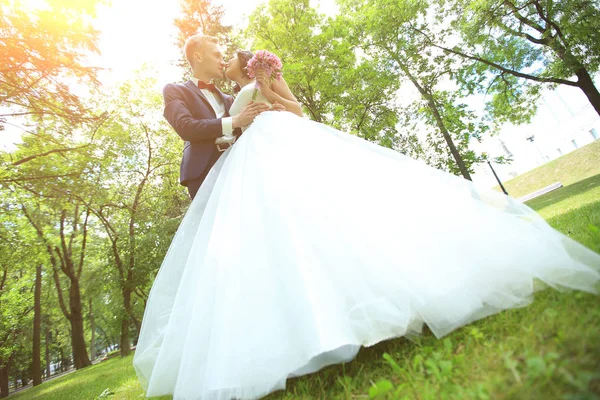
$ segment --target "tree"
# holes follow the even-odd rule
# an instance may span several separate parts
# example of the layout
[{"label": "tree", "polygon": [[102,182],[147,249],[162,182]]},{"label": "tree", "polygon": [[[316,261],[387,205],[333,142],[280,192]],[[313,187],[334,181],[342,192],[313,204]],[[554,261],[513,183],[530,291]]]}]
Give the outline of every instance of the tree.
[{"label": "tree", "polygon": [[8,396],[9,381],[10,375],[29,379],[32,344],[32,328],[34,324],[32,312],[36,304],[34,290],[36,279],[36,274],[32,266],[40,261],[39,254],[36,250],[34,236],[23,223],[15,208],[10,204],[7,196],[3,195],[0,199],[0,260],[0,398]]},{"label": "tree", "polygon": [[482,121],[477,121],[476,115],[468,110],[453,91],[445,90],[440,87],[450,85],[450,78],[457,68],[452,59],[430,47],[428,42],[423,36],[415,34],[416,29],[427,30],[426,16],[430,9],[426,3],[381,0],[361,1],[348,0],[342,2],[342,18],[348,26],[352,26],[353,32],[362,51],[381,60],[385,66],[396,74],[398,80],[408,80],[418,92],[420,99],[410,116],[414,120],[421,119],[427,126],[435,128],[436,135],[428,134],[429,147],[438,155],[433,165],[461,175],[470,181],[471,166],[484,160],[486,155],[477,155],[467,147],[471,138],[479,138],[490,128]]},{"label": "tree", "polygon": [[322,122],[388,147],[397,146],[395,126],[398,120],[393,97],[399,83],[376,57],[359,57],[354,50],[356,44],[351,36],[347,25],[342,21],[325,17],[312,8],[309,1],[271,0],[267,6],[263,5],[253,12],[245,35],[252,41],[254,49],[266,49],[278,55],[282,61],[286,81],[309,117],[318,122]]},{"label": "tree", "polygon": [[30,116],[38,120],[51,115],[63,118],[73,125],[90,118],[79,96],[71,89],[75,84],[95,86],[99,83],[96,78],[96,69],[86,65],[86,59],[90,53],[98,53],[97,44],[98,32],[93,28],[90,17],[94,15],[95,1],[67,2],[56,0],[47,0],[45,9],[25,8],[21,2],[10,2],[10,6],[1,6],[0,11],[0,99],[0,130],[3,129],[8,117]]},{"label": "tree", "polygon": [[[153,71],[140,71],[137,80],[123,84],[107,102],[113,110],[111,117],[98,132],[96,137],[97,155],[91,162],[90,171],[95,171],[79,184],[87,187],[82,193],[92,192],[96,187],[96,196],[89,198],[81,196],[77,199],[86,204],[105,230],[109,242],[111,259],[122,300],[120,347],[122,356],[128,355],[130,351],[130,322],[134,323],[137,337],[141,328],[140,312],[135,312],[136,294],[144,303],[147,297],[144,289],[164,254],[156,254],[157,259],[144,257],[156,244],[155,229],[161,229],[167,234],[174,234],[174,227],[165,230],[165,225],[173,225],[164,218],[171,199],[181,196],[182,190],[176,186],[179,161],[179,139],[161,116],[162,99],[153,89],[155,79],[148,77]],[[150,235],[153,239],[146,242],[146,235]]]},{"label": "tree", "polygon": [[[34,209],[22,203],[21,210],[35,230],[41,243],[45,246],[52,266],[52,272],[61,309],[71,326],[71,341],[75,368],[79,369],[91,365],[88,355],[84,338],[83,309],[80,286],[80,279],[85,259],[90,211],[82,205],[75,203],[74,208],[65,205],[54,210],[47,209],[41,205]],[[64,301],[64,294],[60,274],[67,277],[68,303]]]},{"label": "tree", "polygon": [[36,386],[42,383],[41,356],[41,302],[42,280],[42,265],[38,264],[36,267],[35,281],[34,304],[33,338],[32,355],[32,363],[33,385]]},{"label": "tree", "polygon": [[[89,154],[73,151],[65,161],[58,152],[42,158],[34,158],[19,167],[17,179],[12,179],[7,186],[14,194],[13,204],[16,204],[33,229],[45,251],[58,296],[59,304],[65,318],[69,321],[71,328],[71,342],[75,367],[79,369],[90,365],[85,343],[80,280],[86,257],[91,211],[76,199],[75,193],[81,194],[80,182],[86,170]],[[25,158],[32,154],[38,154],[36,136],[27,137],[12,155],[18,158]],[[68,141],[64,137],[65,145],[77,146],[76,139]],[[40,131],[54,127],[51,120],[48,125],[40,126]]]},{"label": "tree", "polygon": [[579,88],[585,95],[598,114],[600,114],[600,94],[592,79],[600,66],[600,7],[597,2],[586,0],[544,1],[534,0],[463,0],[455,2],[440,0],[438,4],[438,21],[451,21],[449,30],[460,35],[461,42],[454,46],[446,45],[441,41],[434,38],[428,38],[436,47],[470,62],[460,74],[463,89],[468,93],[480,92],[494,94],[488,105],[488,110],[495,118],[516,123],[528,121],[535,112],[535,102],[543,85],[550,87],[565,85]]}]

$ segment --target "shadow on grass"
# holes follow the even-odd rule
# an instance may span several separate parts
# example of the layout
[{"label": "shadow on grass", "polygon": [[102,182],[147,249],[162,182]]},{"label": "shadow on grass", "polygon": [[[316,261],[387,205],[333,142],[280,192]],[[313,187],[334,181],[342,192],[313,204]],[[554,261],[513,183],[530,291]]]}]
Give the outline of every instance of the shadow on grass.
[{"label": "shadow on grass", "polygon": [[599,174],[583,180],[548,193],[526,202],[527,205],[535,210],[539,210],[552,205],[566,199],[583,193],[600,185],[600,174]]}]

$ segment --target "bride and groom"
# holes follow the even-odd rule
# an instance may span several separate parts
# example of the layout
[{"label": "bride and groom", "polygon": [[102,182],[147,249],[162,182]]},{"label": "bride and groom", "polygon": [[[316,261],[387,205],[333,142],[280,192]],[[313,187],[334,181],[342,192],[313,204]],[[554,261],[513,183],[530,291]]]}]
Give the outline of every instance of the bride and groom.
[{"label": "bride and groom", "polygon": [[[425,323],[438,338],[474,320],[530,303],[538,281],[550,286],[598,292],[600,255],[553,229],[530,208],[499,192],[477,189],[468,181],[436,169],[398,153],[308,119],[298,117],[293,98],[279,83],[276,98],[263,80],[259,101],[250,105],[254,84],[242,75],[245,55],[239,54],[230,61],[226,72],[243,86],[235,101],[231,97],[196,89],[196,82],[165,87],[165,116],[186,142],[181,178],[194,198],[164,259],[149,295],[133,364],[148,397],[171,394],[177,399],[255,399],[285,387],[287,378],[312,373],[328,365],[352,360],[360,349],[391,338],[419,334]],[[205,48],[186,48],[188,59],[212,60],[210,74],[195,77],[206,79],[221,77],[222,57],[211,44]],[[214,140],[236,136],[235,145],[220,153]],[[265,100],[282,105],[287,111],[270,112]]]},{"label": "bride and groom", "polygon": [[241,92],[236,101],[216,88],[210,81],[222,77],[224,67],[226,77],[236,82],[240,88],[255,83],[246,73],[246,65],[254,54],[240,50],[227,64],[223,60],[223,55],[219,47],[218,38],[196,34],[187,40],[184,49],[185,54],[194,75],[184,84],[167,84],[163,90],[165,104],[164,115],[168,122],[185,142],[180,171],[180,183],[188,188],[188,192],[193,199],[209,171],[225,149],[231,146],[242,133],[242,129],[250,124],[256,116],[265,111],[271,110],[282,111],[289,110],[301,116],[303,111],[284,81],[275,82],[277,86],[273,92],[267,84],[261,90],[261,98],[252,103]]}]

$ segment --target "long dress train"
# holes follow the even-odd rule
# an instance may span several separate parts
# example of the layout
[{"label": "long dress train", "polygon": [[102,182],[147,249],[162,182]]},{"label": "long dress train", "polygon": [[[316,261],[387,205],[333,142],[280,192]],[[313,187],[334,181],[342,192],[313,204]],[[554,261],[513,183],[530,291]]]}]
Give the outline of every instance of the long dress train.
[{"label": "long dress train", "polygon": [[[361,346],[368,346],[383,340],[420,332],[424,323],[439,337],[475,320],[503,310],[528,304],[539,281],[551,286],[596,292],[599,278],[600,256],[555,230],[527,206],[497,192],[476,189],[471,182],[432,168],[398,153],[287,112],[267,112],[260,115],[235,144],[217,162],[192,203],[172,243],[150,293],[133,365],[149,396],[173,394],[175,399],[254,399],[285,387],[286,378],[316,371],[326,365],[352,360]],[[247,101],[249,88],[245,87],[236,101]]]}]

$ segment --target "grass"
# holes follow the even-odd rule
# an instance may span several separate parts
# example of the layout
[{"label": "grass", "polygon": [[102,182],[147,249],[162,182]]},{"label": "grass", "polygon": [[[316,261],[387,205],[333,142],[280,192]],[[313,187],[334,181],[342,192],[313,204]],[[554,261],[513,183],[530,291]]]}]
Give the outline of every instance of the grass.
[{"label": "grass", "polygon": [[551,226],[590,248],[600,253],[600,236],[593,227],[600,227],[600,174],[562,188],[531,200],[526,203],[548,221]]},{"label": "grass", "polygon": [[[403,339],[391,340],[362,350],[354,361],[343,365],[332,366],[312,375],[289,380],[287,390],[271,394],[265,399],[352,399],[369,398],[369,393],[380,399],[563,399],[567,400],[600,399],[600,343],[598,331],[600,324],[600,311],[596,296],[580,293],[563,293],[547,290],[537,295],[534,304],[522,309],[510,310],[467,326],[441,340],[427,334],[414,342]],[[112,359],[44,384],[11,397],[15,399],[97,399],[106,388],[111,392],[110,399],[143,399],[143,391],[134,373],[131,357]],[[166,395],[159,399],[171,399]]]},{"label": "grass", "polygon": [[[536,294],[534,303],[525,308],[509,310],[466,326],[439,340],[427,332],[413,343],[403,338],[388,341],[361,350],[356,359],[349,363],[326,368],[314,374],[289,380],[287,389],[267,396],[266,400],[335,399],[498,399],[531,399],[600,400],[600,303],[598,297],[584,293],[547,290]],[[546,218],[552,226],[600,253],[600,234],[589,225],[600,226],[600,174],[586,177],[588,169],[578,169],[579,177],[566,187],[531,200],[528,204]],[[10,399],[97,399],[106,388],[111,392],[110,399],[126,399],[143,398],[144,394],[131,365],[132,357],[112,359],[17,394]]]},{"label": "grass", "polygon": [[[547,163],[513,179],[502,183],[508,192],[513,198],[518,198],[550,185],[556,182],[560,182],[565,186],[570,185],[584,179],[600,174],[600,139]],[[496,186],[495,189],[500,191],[500,187]]]},{"label": "grass", "polygon": [[43,383],[37,387],[25,390],[9,397],[13,400],[38,399],[42,400],[97,399],[106,389],[113,394],[106,398],[123,400],[137,398],[143,393],[132,366],[132,356],[124,358],[117,357],[94,365],[79,371]]}]

